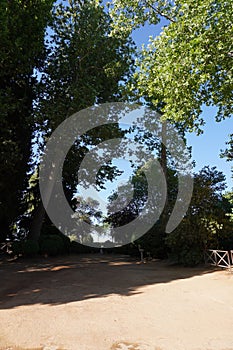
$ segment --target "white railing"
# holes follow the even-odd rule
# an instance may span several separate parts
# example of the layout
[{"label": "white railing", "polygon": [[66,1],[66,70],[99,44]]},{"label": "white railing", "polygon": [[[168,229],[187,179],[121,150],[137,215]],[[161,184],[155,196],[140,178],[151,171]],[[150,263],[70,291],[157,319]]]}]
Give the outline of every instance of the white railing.
[{"label": "white railing", "polygon": [[233,267],[233,250],[229,251],[219,250],[214,250],[210,249],[205,251],[205,262],[214,266],[222,267],[223,268],[227,268],[231,270]]},{"label": "white railing", "polygon": [[233,250],[230,250],[230,254],[229,252],[230,256],[231,262],[231,266],[233,269]]}]

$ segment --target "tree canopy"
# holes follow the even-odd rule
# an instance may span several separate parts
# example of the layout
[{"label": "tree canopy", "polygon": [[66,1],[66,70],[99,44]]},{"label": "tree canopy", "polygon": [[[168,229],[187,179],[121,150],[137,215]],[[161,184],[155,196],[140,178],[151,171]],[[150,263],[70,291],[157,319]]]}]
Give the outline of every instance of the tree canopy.
[{"label": "tree canopy", "polygon": [[217,107],[216,119],[219,121],[232,115],[233,88],[233,44],[232,40],[233,34],[232,18],[233,14],[233,1],[209,0],[198,1],[192,0],[163,1],[139,0],[135,1],[115,0],[113,4],[112,15],[115,20],[115,31],[125,30],[129,32],[147,23],[156,24],[164,17],[167,24],[163,27],[160,35],[154,37],[152,27],[149,45],[141,50],[138,60],[138,69],[129,87],[136,97],[146,97],[156,106],[163,101],[162,111],[164,117],[172,121],[182,122],[191,130],[199,131],[204,122],[201,114],[203,105],[212,105]]},{"label": "tree canopy", "polygon": [[[17,247],[26,252],[60,252],[69,251],[70,245],[69,238],[65,237],[53,226],[45,212],[40,198],[38,165],[46,142],[57,126],[74,113],[91,106],[97,106],[105,102],[136,101],[160,112],[160,118],[147,123],[161,123],[162,142],[167,138],[167,146],[175,141],[169,134],[168,121],[185,142],[185,134],[187,130],[200,133],[204,124],[202,113],[203,106],[216,106],[216,121],[232,116],[233,86],[232,68],[233,64],[233,1],[207,0],[160,0],[156,2],[151,0],[113,0],[107,5],[95,0],[47,1],[43,0],[27,1],[15,0],[11,1],[3,0],[0,4],[0,44],[1,48],[0,67],[0,140],[1,144],[0,159],[1,164],[0,181],[0,242],[10,238],[30,239]],[[172,156],[158,137],[140,129],[139,122],[129,130],[110,119],[112,123],[90,130],[77,139],[69,151],[65,160],[62,174],[64,192],[71,207],[76,210],[76,216],[87,222],[101,222],[109,230],[131,221],[140,214],[148,196],[145,174],[134,164],[134,172],[131,179],[134,190],[133,200],[122,209],[122,204],[127,197],[128,186],[122,186],[118,212],[112,214],[110,209],[105,218],[101,217],[103,213],[93,199],[84,200],[77,208],[78,169],[84,157],[97,145],[115,137],[125,140],[121,144],[122,156],[128,139],[123,137],[129,132],[128,141],[134,139],[140,145],[134,154],[139,156],[142,144],[146,145],[149,158],[156,150],[167,184],[167,198],[161,217],[142,239],[137,242],[151,249],[154,256],[161,257],[173,256],[177,261],[185,263],[199,263],[205,245],[226,249],[232,248],[232,191],[223,195],[225,176],[215,168],[205,167],[193,176],[194,190],[190,206],[179,227],[168,235],[164,230],[177,199],[179,174]],[[97,170],[96,180],[98,187],[103,189],[106,180],[113,180],[122,172],[97,153],[92,153],[91,163],[98,155],[103,161],[103,166]],[[137,50],[131,36],[134,30],[144,27],[151,31],[149,44]],[[233,134],[230,135],[226,148],[221,154],[228,162],[233,160]],[[164,24],[159,35],[154,35],[154,26]],[[154,188],[153,197],[160,196],[160,189]],[[176,147],[181,160],[183,150]],[[117,196],[116,192],[110,199],[110,204]],[[189,253],[194,246],[194,255]],[[93,237],[87,237],[87,241],[91,241]],[[85,186],[90,186],[87,179]]]},{"label": "tree canopy", "polygon": [[0,38],[1,55],[0,60],[0,141],[1,145],[0,160],[1,164],[0,181],[0,190],[1,194],[0,207],[0,240],[5,238],[10,233],[10,229],[18,216],[24,212],[25,208],[22,201],[23,193],[27,188],[28,172],[31,166],[30,162],[32,141],[35,128],[35,122],[33,114],[33,104],[38,95],[38,84],[35,74],[35,69],[40,69],[43,65],[45,54],[44,39],[45,31],[50,19],[50,12],[53,1],[38,0],[34,1],[10,1],[2,0],[0,6],[0,21],[1,25]]}]

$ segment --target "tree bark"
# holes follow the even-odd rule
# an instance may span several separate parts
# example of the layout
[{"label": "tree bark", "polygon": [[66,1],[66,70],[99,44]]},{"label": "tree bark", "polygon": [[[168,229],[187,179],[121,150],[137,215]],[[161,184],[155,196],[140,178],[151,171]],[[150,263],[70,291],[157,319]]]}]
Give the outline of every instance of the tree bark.
[{"label": "tree bark", "polygon": [[[168,189],[168,184],[167,165],[167,121],[163,121],[162,124],[162,134],[161,153],[161,166],[163,170],[166,184]],[[166,198],[163,211],[161,217],[162,228],[165,234],[167,222],[168,197],[168,193],[166,193]]]},{"label": "tree bark", "polygon": [[30,230],[28,237],[28,239],[32,239],[33,240],[38,241],[40,236],[41,231],[45,216],[45,210],[42,201],[40,201],[39,204],[34,213]]}]

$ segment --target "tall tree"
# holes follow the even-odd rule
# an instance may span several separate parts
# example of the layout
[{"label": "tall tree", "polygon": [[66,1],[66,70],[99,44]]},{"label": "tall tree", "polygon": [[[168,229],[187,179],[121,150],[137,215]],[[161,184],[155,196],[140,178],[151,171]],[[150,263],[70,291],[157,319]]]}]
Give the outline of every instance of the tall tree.
[{"label": "tall tree", "polygon": [[[215,105],[217,110],[216,120],[219,121],[232,115],[233,85],[232,64],[233,54],[233,45],[232,41],[233,31],[232,20],[233,10],[232,1],[210,0],[197,1],[193,0],[185,0],[169,1],[161,0],[157,1],[149,0],[113,0],[112,13],[114,20],[116,32],[124,31],[129,33],[135,29],[148,24],[156,25],[163,20],[164,25],[159,35],[154,36],[154,26],[151,26],[151,34],[149,46],[140,49],[137,62],[138,68],[129,85],[129,92],[133,99],[147,101],[160,110],[163,119],[173,123],[177,123],[185,130],[200,132],[204,122],[201,114],[203,105]],[[166,164],[166,152],[164,148],[162,163]]]},{"label": "tall tree", "polygon": [[[44,98],[40,101],[38,110],[41,120],[41,129],[46,138],[62,121],[74,113],[96,104],[113,101],[121,100],[120,86],[130,73],[132,61],[132,45],[129,38],[121,35],[111,33],[113,23],[109,15],[98,1],[90,0],[81,2],[74,0],[67,5],[59,4],[53,8],[53,22],[51,30],[51,40],[49,44],[49,52],[46,69],[42,77],[42,82],[44,90]],[[79,139],[69,153],[64,166],[64,173],[70,180],[69,186],[66,186],[67,196],[70,200],[76,187],[77,167],[88,150],[87,145],[92,145],[100,142],[112,135],[114,131],[121,132],[116,124],[115,126],[106,127],[100,132],[97,128]],[[44,215],[44,208],[40,202],[34,216],[30,237],[38,239]],[[109,167],[105,170],[109,173]]]},{"label": "tall tree", "polygon": [[50,18],[50,12],[53,1],[49,0],[22,1],[18,0],[9,1],[7,0],[2,0],[0,4],[0,21],[1,25],[0,34],[0,45],[1,49],[0,66],[0,142],[1,146],[0,159],[1,166],[0,179],[0,191],[1,195],[0,204],[0,241],[5,239],[11,231],[11,226],[17,218],[24,210],[22,206],[23,191],[27,188],[28,173],[30,166],[31,147],[35,123],[34,117],[32,112],[33,108],[33,101],[37,95],[37,80],[35,76],[35,69],[40,69],[43,64],[44,54],[44,32]]},{"label": "tall tree", "polygon": [[[129,130],[129,139],[133,139],[139,144],[138,149],[134,153],[134,160],[132,164],[132,168],[134,172],[130,181],[134,189],[132,198],[128,199],[129,192],[129,184],[125,185],[119,187],[118,192],[109,197],[108,216],[106,220],[112,227],[116,227],[124,225],[132,221],[139,216],[143,219],[143,214],[145,219],[145,226],[148,219],[143,212],[153,217],[154,223],[147,233],[145,240],[143,236],[141,243],[151,245],[153,240],[158,241],[153,243],[153,250],[159,252],[164,255],[164,242],[166,235],[166,230],[168,222],[175,205],[179,189],[178,185],[181,173],[185,172],[190,153],[185,154],[182,144],[175,139],[174,134],[174,126],[167,123],[165,131],[164,124],[159,123],[159,116],[157,121],[152,119],[148,114],[148,121],[145,115],[142,121],[157,124],[157,131],[151,132],[140,126],[139,120],[137,125]],[[162,176],[167,186],[167,192],[163,186],[163,181],[160,180],[161,173],[158,172],[158,168],[152,160],[154,155],[161,162]],[[156,177],[157,180],[154,183],[153,187],[148,188],[148,178],[152,179]],[[163,197],[165,201],[162,211],[158,220],[157,216],[160,209],[160,204]],[[134,232],[129,232],[129,240],[135,238]],[[180,134],[180,138],[185,143],[182,132],[178,130],[176,132]],[[165,152],[165,144],[171,152]],[[116,212],[112,214],[112,204]],[[179,198],[179,203],[183,202],[183,198]],[[145,207],[149,204],[145,212]],[[117,238],[120,243],[120,237]],[[174,149],[176,154],[174,156]]]}]

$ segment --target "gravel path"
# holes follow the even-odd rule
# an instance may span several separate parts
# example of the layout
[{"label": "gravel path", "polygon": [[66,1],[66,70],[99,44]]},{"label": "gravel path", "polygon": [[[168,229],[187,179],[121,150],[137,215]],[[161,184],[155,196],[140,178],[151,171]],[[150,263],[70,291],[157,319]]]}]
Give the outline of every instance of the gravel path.
[{"label": "gravel path", "polygon": [[206,268],[184,268],[170,265],[166,262],[157,261],[142,264],[125,256],[92,255],[94,256],[73,256],[57,258],[22,260],[0,263],[0,350],[19,350],[233,350],[233,274],[226,271],[216,271]]}]

